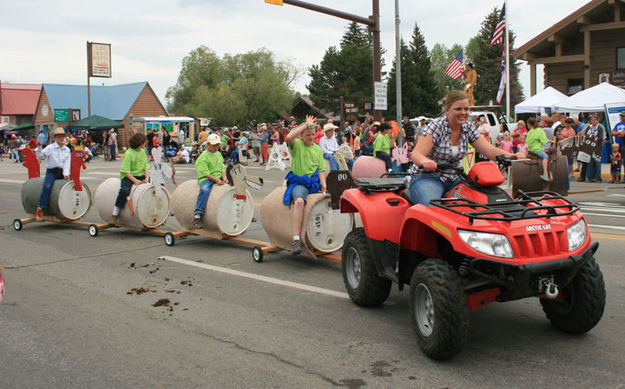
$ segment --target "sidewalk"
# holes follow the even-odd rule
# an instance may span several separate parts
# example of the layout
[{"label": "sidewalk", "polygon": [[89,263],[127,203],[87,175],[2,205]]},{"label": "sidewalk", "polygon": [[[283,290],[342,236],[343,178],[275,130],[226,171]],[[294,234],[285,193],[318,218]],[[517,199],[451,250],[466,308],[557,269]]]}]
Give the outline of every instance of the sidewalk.
[{"label": "sidewalk", "polygon": [[[610,164],[608,163],[602,163],[601,170],[601,176],[602,180],[607,180],[607,182],[611,181]],[[576,177],[577,177],[581,176],[579,172],[573,172],[572,175]],[[576,163],[573,165],[576,166]]]}]

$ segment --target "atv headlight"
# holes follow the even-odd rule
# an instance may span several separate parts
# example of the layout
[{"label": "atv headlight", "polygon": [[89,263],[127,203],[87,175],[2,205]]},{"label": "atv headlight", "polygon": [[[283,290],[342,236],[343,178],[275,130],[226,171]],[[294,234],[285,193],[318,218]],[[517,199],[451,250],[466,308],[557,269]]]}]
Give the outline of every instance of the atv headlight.
[{"label": "atv headlight", "polygon": [[585,243],[587,239],[587,227],[583,218],[567,229],[568,239],[569,251],[573,251],[577,249]]},{"label": "atv headlight", "polygon": [[471,247],[477,251],[489,255],[498,257],[511,258],[513,257],[513,253],[507,237],[504,235],[491,233],[487,233],[465,230],[458,230],[460,237]]}]

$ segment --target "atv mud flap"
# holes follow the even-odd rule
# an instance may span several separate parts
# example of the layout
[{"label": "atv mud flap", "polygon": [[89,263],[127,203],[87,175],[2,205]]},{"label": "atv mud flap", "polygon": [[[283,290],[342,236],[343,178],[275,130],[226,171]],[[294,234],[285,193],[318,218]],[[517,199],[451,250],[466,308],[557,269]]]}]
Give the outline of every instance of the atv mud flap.
[{"label": "atv mud flap", "polygon": [[[508,301],[538,295],[540,291],[534,281],[540,276],[546,276],[553,275],[555,278],[555,283],[561,288],[567,286],[574,278],[579,268],[591,259],[599,247],[599,242],[593,242],[581,255],[575,255],[565,258],[543,262],[520,265],[512,265],[508,264],[504,265],[510,270],[508,278],[504,281],[499,282],[502,287],[501,294],[497,297],[497,301]],[[476,258],[471,261],[471,268],[475,268],[480,263],[484,262],[501,265],[501,263],[490,259],[480,258]]]},{"label": "atv mud flap", "polygon": [[398,276],[396,271],[399,259],[400,246],[397,244],[387,240],[380,241],[369,238],[368,239],[369,246],[372,252],[378,275],[381,277],[386,278],[398,284]]}]

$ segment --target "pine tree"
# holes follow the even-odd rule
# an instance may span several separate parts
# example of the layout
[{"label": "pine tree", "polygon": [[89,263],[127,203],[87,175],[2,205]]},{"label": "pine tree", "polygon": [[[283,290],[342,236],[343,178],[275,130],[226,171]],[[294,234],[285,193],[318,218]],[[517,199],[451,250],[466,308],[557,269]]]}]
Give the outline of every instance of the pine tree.
[{"label": "pine tree", "polygon": [[[418,115],[424,115],[433,116],[439,113],[440,109],[438,103],[442,96],[441,92],[435,81],[429,52],[426,46],[424,38],[415,22],[411,43],[408,47],[403,40],[400,42],[401,54],[402,112],[404,116],[414,117]],[[396,67],[395,60],[389,77],[388,92],[389,110],[384,114],[388,117],[396,117]]]},{"label": "pine tree", "polygon": [[373,81],[372,61],[373,51],[372,38],[365,27],[362,27],[356,23],[349,23],[339,48],[333,46],[327,49],[320,65],[314,65],[309,69],[310,83],[306,85],[310,97],[317,107],[333,113],[339,112],[339,99],[342,95],[346,101],[353,101],[358,107],[363,107],[364,102],[372,101],[373,89]]},{"label": "pine tree", "polygon": [[[476,105],[486,105],[491,101],[495,102],[501,78],[501,67],[503,44],[492,46],[490,44],[494,31],[499,19],[500,9],[494,8],[486,17],[482,24],[479,34],[472,38],[466,47],[467,61],[473,63],[478,75],[478,80],[476,84],[474,93],[475,97]],[[510,81],[508,85],[510,88],[511,107],[515,104],[523,100],[523,95],[518,78],[519,74],[519,63],[511,55],[510,60]],[[515,35],[510,29],[509,34],[510,52],[512,52],[514,45]],[[505,106],[505,94],[500,104]]]},{"label": "pine tree", "polygon": [[465,87],[462,78],[455,80],[444,73],[449,65],[462,49],[463,49],[461,45],[455,44],[449,49],[443,44],[438,43],[433,46],[431,53],[432,67],[434,75],[434,79],[439,89],[443,95],[447,94],[450,90],[461,90]]}]

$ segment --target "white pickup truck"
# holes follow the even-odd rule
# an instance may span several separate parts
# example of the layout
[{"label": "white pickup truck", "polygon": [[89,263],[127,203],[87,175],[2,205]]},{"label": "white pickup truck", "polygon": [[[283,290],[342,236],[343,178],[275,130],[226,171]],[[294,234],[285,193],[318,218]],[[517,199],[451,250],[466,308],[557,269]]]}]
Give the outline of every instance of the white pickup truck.
[{"label": "white pickup truck", "polygon": [[495,112],[489,111],[484,111],[470,110],[470,116],[479,118],[483,116],[487,119],[486,120],[490,127],[490,139],[492,144],[495,144],[495,141],[500,131],[500,122]]}]

